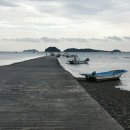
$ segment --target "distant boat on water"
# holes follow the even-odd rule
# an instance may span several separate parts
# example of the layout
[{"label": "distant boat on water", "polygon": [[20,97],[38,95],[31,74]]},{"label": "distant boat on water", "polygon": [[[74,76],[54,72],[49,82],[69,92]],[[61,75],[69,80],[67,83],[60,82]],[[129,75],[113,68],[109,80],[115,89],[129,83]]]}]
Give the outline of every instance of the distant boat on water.
[{"label": "distant boat on water", "polygon": [[96,73],[96,71],[95,71],[90,74],[84,73],[80,75],[82,75],[86,77],[86,79],[96,81],[112,80],[116,80],[120,78],[122,74],[126,73],[128,71],[126,70],[114,70],[105,72]]},{"label": "distant boat on water", "polygon": [[62,55],[60,54],[56,54],[56,57],[60,57]]},{"label": "distant boat on water", "polygon": [[67,53],[66,53],[61,56],[63,56],[67,58],[70,58],[75,56],[76,55],[71,55]]},{"label": "distant boat on water", "polygon": [[59,53],[56,54],[54,53],[49,54],[52,56],[56,56],[58,58],[62,55]]},{"label": "distant boat on water", "polygon": [[68,62],[71,64],[87,64],[89,60],[89,58],[88,58],[84,60],[80,60],[80,59],[76,54],[75,56],[74,54],[73,59],[70,60],[69,58]]}]

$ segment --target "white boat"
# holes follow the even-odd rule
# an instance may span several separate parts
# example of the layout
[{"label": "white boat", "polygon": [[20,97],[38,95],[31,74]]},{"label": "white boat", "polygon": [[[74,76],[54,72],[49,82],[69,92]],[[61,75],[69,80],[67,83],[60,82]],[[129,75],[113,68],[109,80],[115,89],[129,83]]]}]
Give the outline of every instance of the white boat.
[{"label": "white boat", "polygon": [[62,55],[58,53],[57,55],[56,53],[56,57],[60,57]]},{"label": "white boat", "polygon": [[87,64],[89,60],[89,58],[88,58],[84,60],[80,60],[78,56],[76,55],[74,55],[73,59],[67,61],[71,64]]},{"label": "white boat", "polygon": [[67,58],[71,58],[75,56],[76,55],[71,55],[67,53],[63,54],[63,56]]},{"label": "white boat", "polygon": [[97,73],[95,71],[90,74],[80,74],[86,77],[86,79],[96,81],[110,80],[116,80],[120,78],[122,74],[126,73],[128,71],[126,70],[114,70],[110,71]]}]

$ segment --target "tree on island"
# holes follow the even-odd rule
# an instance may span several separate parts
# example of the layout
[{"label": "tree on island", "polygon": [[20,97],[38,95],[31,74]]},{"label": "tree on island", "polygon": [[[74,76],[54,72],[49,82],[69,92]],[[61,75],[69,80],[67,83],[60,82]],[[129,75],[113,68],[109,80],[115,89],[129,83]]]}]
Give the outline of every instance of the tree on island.
[{"label": "tree on island", "polygon": [[116,49],[111,52],[122,52],[120,50]]},{"label": "tree on island", "polygon": [[60,49],[59,49],[55,47],[49,47],[45,49],[45,52],[60,52]]}]

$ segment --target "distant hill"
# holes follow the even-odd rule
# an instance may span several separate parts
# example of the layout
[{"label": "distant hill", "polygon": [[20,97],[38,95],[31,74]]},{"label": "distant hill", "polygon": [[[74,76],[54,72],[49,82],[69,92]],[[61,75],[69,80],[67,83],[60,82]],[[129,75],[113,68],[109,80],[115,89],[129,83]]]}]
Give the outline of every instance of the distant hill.
[{"label": "distant hill", "polygon": [[89,49],[91,48],[82,49],[70,48],[67,49],[63,51],[66,52],[108,52],[106,51],[101,50]]},{"label": "distant hill", "polygon": [[35,53],[40,52],[38,50],[34,49],[28,49],[30,50],[25,50],[22,52],[28,52]]},{"label": "distant hill", "polygon": [[111,52],[122,52],[120,50],[116,49]]},{"label": "distant hill", "polygon": [[45,52],[60,52],[60,49],[59,49],[55,47],[47,47],[49,48],[45,49]]},{"label": "distant hill", "polygon": [[[122,52],[120,50],[116,49],[115,49],[111,51],[100,50],[88,48],[81,49],[73,48],[68,48],[63,51],[65,52]],[[59,49],[55,47],[49,47],[45,49],[45,52],[60,52],[60,49]]]}]

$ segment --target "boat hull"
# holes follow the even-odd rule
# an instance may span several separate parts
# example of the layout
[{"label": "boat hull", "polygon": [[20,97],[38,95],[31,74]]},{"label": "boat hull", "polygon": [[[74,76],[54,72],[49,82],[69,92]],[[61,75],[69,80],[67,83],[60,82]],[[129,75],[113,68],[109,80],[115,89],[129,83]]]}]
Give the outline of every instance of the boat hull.
[{"label": "boat hull", "polygon": [[117,75],[119,76],[110,76],[102,77],[98,76],[96,77],[88,76],[90,77],[86,76],[87,81],[88,80],[95,81],[101,81],[114,80],[119,80],[121,75]]},{"label": "boat hull", "polygon": [[111,71],[98,73],[94,72],[91,74],[80,74],[84,76],[85,76],[87,80],[95,81],[99,81],[112,80],[118,80],[121,76],[123,74],[127,72],[126,70],[115,70]]},{"label": "boat hull", "polygon": [[88,62],[86,61],[67,61],[71,64],[88,64]]}]

